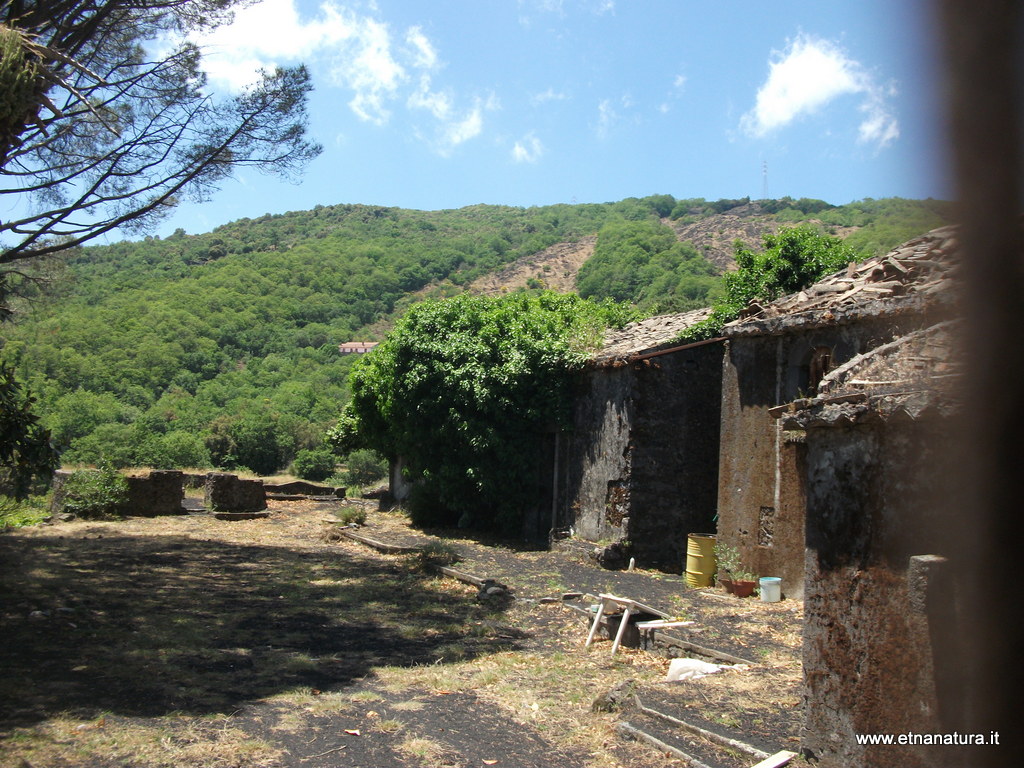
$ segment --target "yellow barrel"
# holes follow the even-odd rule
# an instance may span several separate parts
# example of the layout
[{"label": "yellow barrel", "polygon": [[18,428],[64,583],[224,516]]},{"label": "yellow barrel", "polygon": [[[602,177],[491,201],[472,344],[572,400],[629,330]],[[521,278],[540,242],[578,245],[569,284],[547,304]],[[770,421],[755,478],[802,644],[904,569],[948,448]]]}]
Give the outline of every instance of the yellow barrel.
[{"label": "yellow barrel", "polygon": [[688,587],[695,588],[706,587],[710,586],[717,567],[714,548],[715,542],[715,535],[705,534],[688,534],[686,570],[686,582]]}]

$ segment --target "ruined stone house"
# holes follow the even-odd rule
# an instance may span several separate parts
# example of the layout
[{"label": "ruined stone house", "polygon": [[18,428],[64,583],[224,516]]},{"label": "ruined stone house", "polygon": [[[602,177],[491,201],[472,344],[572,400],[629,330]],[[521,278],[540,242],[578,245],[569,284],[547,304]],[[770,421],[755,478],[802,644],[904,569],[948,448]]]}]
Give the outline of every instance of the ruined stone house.
[{"label": "ruined stone house", "polygon": [[581,380],[563,504],[578,536],[593,541],[628,541],[638,563],[677,572],[685,568],[687,534],[711,532],[740,551],[746,569],[762,575],[781,576],[787,597],[801,597],[804,583],[804,471],[801,435],[783,428],[772,410],[814,393],[825,374],[853,358],[943,318],[950,310],[955,229],[946,227],[910,241],[886,255],[855,264],[801,292],[764,306],[754,306],[723,330],[723,338],[696,345],[677,346],[671,341],[685,328],[706,316],[706,310],[649,319],[611,335]]},{"label": "ruined stone house", "polygon": [[725,326],[722,380],[721,431],[717,502],[718,539],[739,549],[745,568],[755,573],[782,577],[784,593],[793,598],[803,595],[805,501],[802,435],[786,430],[773,415],[773,408],[816,394],[824,375],[854,358],[913,331],[927,327],[950,315],[953,306],[952,275],[955,267],[956,229],[946,226],[905,243],[885,255],[854,264],[807,289],[764,306],[752,306],[743,317]]},{"label": "ruined stone house", "polygon": [[628,541],[630,551],[641,564],[677,573],[685,568],[687,532],[713,532],[717,486],[722,344],[717,341],[682,346],[672,341],[682,330],[708,315],[708,309],[648,319],[609,335],[604,348],[581,377],[574,419],[576,428],[569,436],[563,502],[576,535],[590,541],[607,543]]},{"label": "ruined stone house", "polygon": [[956,505],[948,502],[957,492],[948,441],[960,412],[958,353],[954,354],[955,324],[944,323],[910,334],[858,357],[824,377],[815,396],[795,402],[777,411],[781,429],[800,434],[806,485],[806,567],[803,660],[805,691],[803,749],[823,768],[909,767],[953,764],[950,746],[922,744],[871,746],[858,744],[857,735],[880,733],[937,734],[963,730],[963,712],[949,709],[949,702],[962,702],[967,658],[959,643],[964,634],[957,603],[963,598],[956,577],[974,564],[957,561],[957,552],[947,551]]}]

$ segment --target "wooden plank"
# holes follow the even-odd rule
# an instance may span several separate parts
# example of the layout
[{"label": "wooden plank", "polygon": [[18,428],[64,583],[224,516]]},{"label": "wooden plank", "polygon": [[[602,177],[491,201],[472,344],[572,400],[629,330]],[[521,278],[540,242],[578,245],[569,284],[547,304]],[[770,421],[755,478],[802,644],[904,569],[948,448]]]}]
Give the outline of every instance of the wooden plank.
[{"label": "wooden plank", "polygon": [[358,542],[371,547],[383,553],[390,554],[410,554],[420,551],[421,548],[417,546],[404,546],[387,544],[343,528],[340,533],[344,536]]},{"label": "wooden plank", "polygon": [[740,751],[756,759],[762,760],[770,757],[768,753],[744,742],[705,729],[646,706],[645,706],[636,695],[635,702],[639,711],[662,720],[688,733],[724,747]]},{"label": "wooden plank", "polygon": [[788,764],[793,758],[797,756],[797,753],[783,750],[751,767],[752,768],[779,768]]},{"label": "wooden plank", "polygon": [[633,606],[634,610],[638,609],[643,612],[650,613],[666,619],[672,618],[669,614],[657,609],[629,598],[620,597],[602,592],[598,597],[602,600],[606,598],[616,602],[624,607],[627,603]]},{"label": "wooden plank", "polygon": [[691,755],[679,749],[660,740],[625,721],[617,723],[617,730],[626,735],[638,740],[644,741],[662,752],[669,753],[682,760],[692,768],[711,768],[709,766]]},{"label": "wooden plank", "polygon": [[486,580],[482,579],[460,570],[446,566],[435,566],[436,570],[444,575],[477,587],[482,587]]}]

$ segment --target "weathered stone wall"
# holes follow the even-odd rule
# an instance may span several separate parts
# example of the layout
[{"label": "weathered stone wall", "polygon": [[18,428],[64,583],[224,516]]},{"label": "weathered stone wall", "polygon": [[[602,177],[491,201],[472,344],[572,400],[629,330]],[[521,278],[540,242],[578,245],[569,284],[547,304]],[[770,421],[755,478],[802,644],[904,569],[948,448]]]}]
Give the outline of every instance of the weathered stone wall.
[{"label": "weathered stone wall", "polygon": [[[122,513],[128,515],[147,516],[184,514],[182,502],[184,497],[183,472],[171,470],[154,470],[145,476],[126,476],[128,487],[128,498],[123,507]],[[52,514],[58,515],[64,512],[65,485],[67,480],[74,472],[66,470],[57,470],[53,476],[50,510]],[[77,470],[81,471],[98,471],[96,470]]]},{"label": "weathered stone wall", "polygon": [[566,499],[577,535],[587,541],[618,540],[626,537],[630,508],[630,440],[635,379],[630,367],[602,368],[588,372],[581,379],[574,419],[575,428],[569,440],[570,444]]},{"label": "weathered stone wall", "polygon": [[184,494],[183,473],[175,470],[153,470],[146,476],[127,476],[128,486],[128,513],[141,516],[152,516],[182,514]]},{"label": "weathered stone wall", "polygon": [[262,480],[243,480],[232,474],[215,472],[207,474],[204,489],[204,503],[207,508],[216,512],[256,512],[267,508],[265,489]]},{"label": "weathered stone wall", "polygon": [[909,768],[953,764],[953,747],[857,745],[857,734],[946,733],[955,730],[958,713],[938,711],[937,686],[957,686],[956,673],[967,662],[958,651],[956,593],[948,564],[932,555],[945,555],[940,537],[946,525],[940,517],[943,469],[937,455],[945,432],[926,422],[878,422],[850,427],[819,427],[807,432],[807,539],[805,616],[803,654],[805,692],[803,748],[824,768]]},{"label": "weathered stone wall", "polygon": [[629,537],[638,563],[678,573],[685,569],[687,538],[690,533],[714,533],[719,459],[722,345],[715,342],[643,360],[635,370],[637,407],[633,425],[631,461],[632,485]]},{"label": "weathered stone wall", "polygon": [[577,535],[588,540],[628,540],[639,564],[680,573],[684,567],[688,533],[713,531],[717,485],[721,359],[721,345],[709,344],[664,354],[619,367],[595,369],[583,375],[568,458],[566,502],[574,513]]},{"label": "weathered stone wall", "polygon": [[816,348],[830,348],[832,368],[916,327],[922,319],[908,316],[802,330],[797,326],[788,334],[772,336],[740,336],[729,340],[723,360],[721,418],[721,445],[717,503],[719,540],[740,550],[744,567],[760,575],[781,577],[785,596],[798,598],[803,596],[804,505],[801,437],[786,433],[768,410],[811,393],[816,382],[809,381],[809,366]]}]

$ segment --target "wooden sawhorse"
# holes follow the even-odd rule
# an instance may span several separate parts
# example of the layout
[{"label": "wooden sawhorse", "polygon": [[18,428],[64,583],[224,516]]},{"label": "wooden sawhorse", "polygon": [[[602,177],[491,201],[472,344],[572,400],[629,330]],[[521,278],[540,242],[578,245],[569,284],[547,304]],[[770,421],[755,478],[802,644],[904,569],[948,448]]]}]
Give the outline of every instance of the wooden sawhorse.
[{"label": "wooden sawhorse", "polygon": [[599,624],[610,609],[621,608],[623,613],[611,650],[613,655],[617,652],[630,617],[634,613],[644,613],[659,616],[666,620],[672,618],[667,614],[661,611],[628,598],[603,593],[598,596],[600,600],[585,646],[589,646],[595,637]]}]

